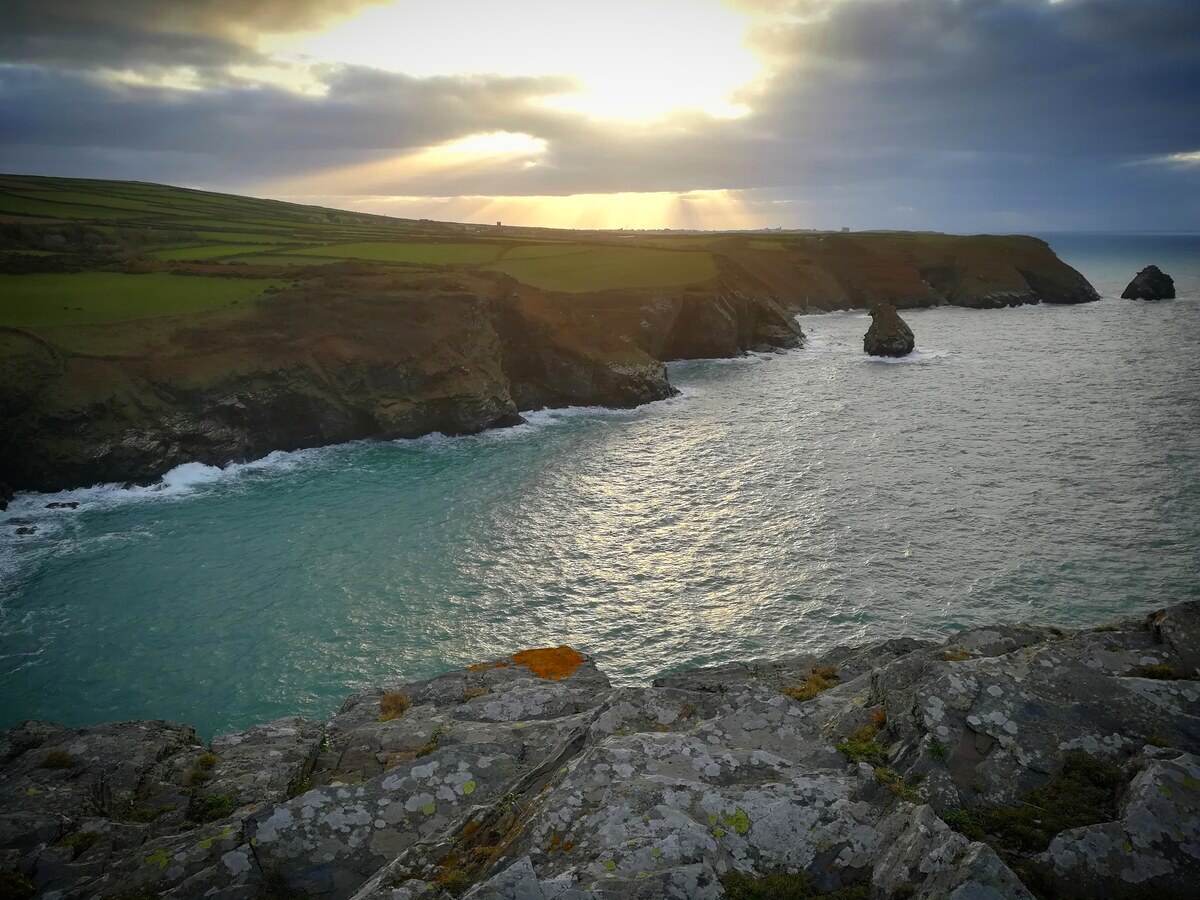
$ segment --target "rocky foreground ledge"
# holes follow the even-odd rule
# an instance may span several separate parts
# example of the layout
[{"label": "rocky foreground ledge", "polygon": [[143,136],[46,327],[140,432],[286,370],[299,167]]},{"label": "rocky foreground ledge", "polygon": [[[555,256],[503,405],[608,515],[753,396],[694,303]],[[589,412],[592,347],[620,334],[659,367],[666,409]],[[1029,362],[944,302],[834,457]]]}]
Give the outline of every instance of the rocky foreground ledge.
[{"label": "rocky foreground ledge", "polygon": [[292,717],[202,744],[191,727],[161,721],[120,723],[80,729],[27,721],[0,736],[0,896],[59,898],[494,898],[864,898],[1195,897],[1200,859],[1200,602],[1076,633],[1029,626],[978,627],[939,643],[904,638],[812,656],[691,670],[644,687],[615,689],[588,658],[569,648],[529,651],[420,682],[354,694],[327,726]]}]

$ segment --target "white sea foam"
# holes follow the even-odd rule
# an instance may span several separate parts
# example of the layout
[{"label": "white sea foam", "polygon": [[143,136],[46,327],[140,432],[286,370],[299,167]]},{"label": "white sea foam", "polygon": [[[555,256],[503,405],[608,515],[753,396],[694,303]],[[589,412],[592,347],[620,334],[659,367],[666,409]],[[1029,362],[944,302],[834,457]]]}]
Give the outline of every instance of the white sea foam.
[{"label": "white sea foam", "polygon": [[[184,463],[165,472],[158,482],[148,485],[130,485],[119,483],[104,483],[82,488],[47,493],[35,492],[18,493],[10,504],[6,518],[28,520],[37,526],[39,535],[45,533],[63,516],[120,503],[162,499],[177,499],[197,494],[199,489],[240,477],[253,472],[287,472],[317,461],[321,456],[349,445],[344,444],[288,452],[274,451],[259,459],[243,463],[232,463],[222,467],[196,462]],[[49,504],[77,503],[76,508],[48,508]]]},{"label": "white sea foam", "polygon": [[882,357],[864,356],[862,361],[870,363],[895,364],[922,364],[938,362],[952,356],[951,352],[946,350],[924,350],[918,347],[905,356],[896,358],[888,357]]},{"label": "white sea foam", "polygon": [[834,352],[838,345],[828,339],[828,337],[819,332],[807,331],[805,344],[801,352],[807,354],[825,354]]}]

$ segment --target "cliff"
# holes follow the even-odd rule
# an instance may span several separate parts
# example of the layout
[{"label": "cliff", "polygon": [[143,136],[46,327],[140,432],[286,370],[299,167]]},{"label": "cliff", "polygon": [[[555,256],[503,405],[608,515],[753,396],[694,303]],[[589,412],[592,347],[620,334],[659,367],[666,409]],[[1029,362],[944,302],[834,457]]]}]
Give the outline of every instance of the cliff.
[{"label": "cliff", "polygon": [[985,309],[1041,303],[1070,304],[1097,301],[1099,295],[1080,273],[1061,261],[1045,241],[1027,236],[961,236],[932,233],[879,232],[814,235],[775,241],[761,240],[729,245],[724,251],[749,269],[790,307],[798,311],[868,308],[883,302],[902,309],[948,305]]},{"label": "cliff", "polygon": [[651,686],[614,689],[589,658],[569,648],[527,651],[423,681],[356,692],[327,725],[292,717],[203,743],[189,726],[157,721],[75,728],[29,721],[0,734],[0,887],[10,897],[327,898],[331,900],[606,898],[834,897],[841,898],[1192,898],[1200,855],[1200,605],[1193,602],[1088,631],[1001,624],[962,632],[941,643],[903,638],[825,653],[691,670],[659,679]]},{"label": "cliff", "polygon": [[710,285],[673,292],[628,290],[575,296],[569,302],[506,278],[421,273],[364,265],[327,266],[238,314],[25,329],[0,327],[0,416],[7,425],[0,437],[0,480],[19,490],[53,490],[109,481],[152,481],[171,467],[188,461],[222,464],[286,450],[366,438],[404,438],[430,433],[464,434],[520,422],[520,410],[573,405],[632,406],[672,395],[663,360],[676,358],[737,355],[747,350],[799,347],[802,331],[773,298]]},{"label": "cliff", "polygon": [[[890,303],[899,308],[950,304],[983,308],[1028,303],[1077,303],[1097,298],[1090,285],[1037,238],[914,234],[646,236],[540,232],[503,239],[403,233],[386,241],[307,247],[326,256],[281,258],[266,251],[220,261],[103,258],[70,249],[44,256],[0,254],[0,289],[0,433],[0,482],[18,490],[50,491],[102,482],[151,482],[177,464],[195,461],[218,465],[287,450],[366,438],[404,438],[432,432],[463,434],[518,423],[523,410],[574,405],[631,406],[672,395],[664,361],[798,347],[804,339],[793,313]],[[340,261],[365,252],[387,257],[490,259],[485,264]],[[18,241],[52,238],[31,225],[14,232]],[[236,243],[215,250],[245,253]],[[172,253],[210,252],[207,245]]]}]

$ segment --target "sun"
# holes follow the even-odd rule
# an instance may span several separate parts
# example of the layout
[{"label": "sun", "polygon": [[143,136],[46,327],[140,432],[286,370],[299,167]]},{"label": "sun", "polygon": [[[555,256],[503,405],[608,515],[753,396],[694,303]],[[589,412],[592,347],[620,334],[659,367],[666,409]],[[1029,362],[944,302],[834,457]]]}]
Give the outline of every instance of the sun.
[{"label": "sun", "polygon": [[505,3],[476,0],[400,0],[383,6],[370,7],[324,32],[297,37],[264,39],[262,49],[278,54],[374,67],[421,77],[470,74],[495,74],[507,76],[564,76],[568,81],[562,92],[545,98],[546,105],[604,119],[650,120],[678,111],[697,111],[716,116],[737,116],[746,111],[734,99],[735,91],[760,77],[760,62],[742,41],[750,18],[717,0],[615,0],[587,6],[554,0],[515,0]]}]

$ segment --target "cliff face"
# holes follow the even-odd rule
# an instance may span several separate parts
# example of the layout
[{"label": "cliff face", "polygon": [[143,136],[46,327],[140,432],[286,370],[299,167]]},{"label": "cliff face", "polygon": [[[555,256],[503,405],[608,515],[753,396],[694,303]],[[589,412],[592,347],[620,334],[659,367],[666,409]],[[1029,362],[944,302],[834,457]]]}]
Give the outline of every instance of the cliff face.
[{"label": "cliff face", "polygon": [[1188,603],[1088,632],[1003,624],[961,632],[943,643],[899,637],[873,645],[677,673],[648,686],[614,689],[590,659],[568,647],[526,651],[426,680],[356,692],[327,725],[292,717],[201,743],[192,727],[163,721],[118,723],[77,729],[31,720],[0,734],[0,882],[13,897],[317,897],[329,900],[512,900],[586,897],[714,900],[726,896],[1005,898],[1192,897],[1200,868],[1200,604]]},{"label": "cliff face", "polygon": [[191,461],[220,464],[286,450],[358,439],[412,437],[436,431],[458,435],[521,422],[519,410],[571,405],[632,406],[672,395],[663,360],[684,356],[730,356],[754,347],[793,348],[803,340],[798,326],[770,297],[725,295],[718,286],[680,296],[665,292],[613,292],[563,300],[511,282],[465,276],[409,275],[379,268],[346,266],[263,301],[249,314],[203,322],[110,324],[66,329],[0,330],[0,409],[8,426],[0,437],[0,480],[18,489],[52,490],[110,481],[150,481],[175,465]]},{"label": "cliff face", "polygon": [[[346,263],[297,274],[295,269],[186,264],[189,275],[289,279],[294,286],[242,308],[195,316],[87,325],[0,329],[0,479],[18,490],[53,490],[111,481],[151,481],[177,464],[194,461],[219,465],[272,452],[358,439],[411,437],[435,431],[459,435],[516,423],[522,410],[573,405],[631,406],[672,395],[663,362],[674,359],[735,356],[748,350],[797,347],[804,338],[792,314],[811,309],[866,307],[885,301],[901,308],[950,304],[983,308],[1036,302],[1075,303],[1097,298],[1089,284],[1038,239],[1018,237],[964,237],[918,234],[833,234],[761,240],[740,236],[718,237],[709,246],[716,275],[707,282],[672,288],[549,293],[488,270],[422,272],[387,266]],[[130,267],[141,272],[165,264],[141,262]]]},{"label": "cliff face", "polygon": [[1100,299],[1083,275],[1061,261],[1043,240],[1025,236],[963,236],[917,233],[850,233],[795,238],[768,249],[755,247],[755,241],[722,249],[761,279],[788,307],[799,311],[867,308],[885,302],[899,309],[949,305],[983,309],[1039,303],[1082,303]]}]

